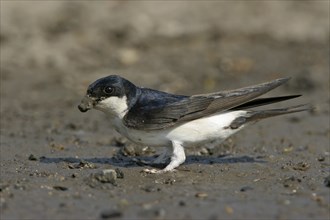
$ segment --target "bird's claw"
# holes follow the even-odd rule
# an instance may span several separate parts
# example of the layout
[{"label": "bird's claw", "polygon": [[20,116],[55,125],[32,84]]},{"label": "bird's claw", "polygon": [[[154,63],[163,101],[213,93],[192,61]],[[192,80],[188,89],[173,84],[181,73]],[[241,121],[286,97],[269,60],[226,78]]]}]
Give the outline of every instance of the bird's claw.
[{"label": "bird's claw", "polygon": [[162,169],[162,170],[155,169],[151,169],[145,168],[147,169],[144,169],[140,172],[144,173],[149,174],[160,174],[168,172],[172,172],[176,171],[175,169],[171,170]]}]

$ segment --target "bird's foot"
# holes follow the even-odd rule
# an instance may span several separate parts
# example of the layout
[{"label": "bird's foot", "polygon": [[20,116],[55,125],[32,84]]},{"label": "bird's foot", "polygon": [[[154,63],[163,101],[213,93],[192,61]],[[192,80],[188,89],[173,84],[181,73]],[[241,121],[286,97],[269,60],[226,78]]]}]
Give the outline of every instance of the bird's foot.
[{"label": "bird's foot", "polygon": [[151,174],[162,174],[168,172],[174,172],[177,170],[173,169],[172,170],[162,169],[163,170],[155,169],[146,169],[148,168],[144,169],[141,171],[142,173]]},{"label": "bird's foot", "polygon": [[[159,174],[167,172],[171,172],[175,171],[175,167],[176,168],[185,161],[186,158],[183,147],[181,142],[172,141],[173,147],[173,154],[172,154],[170,163],[163,169],[162,170],[152,169],[146,169],[142,170],[142,172],[150,174]],[[156,160],[158,161],[162,161],[165,157],[165,154],[161,154]]]}]

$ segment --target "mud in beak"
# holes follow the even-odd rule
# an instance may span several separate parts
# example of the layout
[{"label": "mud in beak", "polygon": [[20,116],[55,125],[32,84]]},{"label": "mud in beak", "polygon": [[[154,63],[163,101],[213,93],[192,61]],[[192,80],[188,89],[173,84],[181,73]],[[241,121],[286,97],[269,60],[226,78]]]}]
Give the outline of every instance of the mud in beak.
[{"label": "mud in beak", "polygon": [[96,105],[96,100],[92,98],[87,95],[82,99],[82,100],[80,104],[78,105],[78,109],[82,112],[86,112],[94,107],[95,103]]}]

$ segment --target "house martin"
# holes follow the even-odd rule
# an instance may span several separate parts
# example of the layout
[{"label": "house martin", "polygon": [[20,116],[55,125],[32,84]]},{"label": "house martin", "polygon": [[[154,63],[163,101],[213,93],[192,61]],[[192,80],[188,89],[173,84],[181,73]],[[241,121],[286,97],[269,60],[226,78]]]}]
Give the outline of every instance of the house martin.
[{"label": "house martin", "polygon": [[311,108],[307,105],[298,105],[285,108],[258,110],[252,108],[299,97],[301,95],[292,95],[262,98],[256,98],[287,82],[291,78],[282,78],[256,85],[232,90],[188,96],[171,94],[164,92],[136,86],[131,82],[117,75],[111,75],[106,77],[98,79],[89,86],[86,94],[78,107],[81,112],[85,112],[93,108],[101,111],[108,115],[111,123],[115,130],[136,144],[150,146],[161,146],[166,147],[166,150],[156,158],[155,162],[159,163],[170,157],[170,162],[163,170],[146,170],[152,173],[160,173],[174,170],[177,167],[184,162],[186,158],[184,148],[189,146],[217,140],[219,143],[248,125],[265,118],[291,113],[305,111]]}]

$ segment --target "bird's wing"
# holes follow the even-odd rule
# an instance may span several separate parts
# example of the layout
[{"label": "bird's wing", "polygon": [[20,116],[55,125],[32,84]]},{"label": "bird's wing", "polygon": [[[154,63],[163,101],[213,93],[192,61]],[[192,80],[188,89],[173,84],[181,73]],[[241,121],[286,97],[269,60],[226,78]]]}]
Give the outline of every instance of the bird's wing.
[{"label": "bird's wing", "polygon": [[243,104],[230,109],[231,110],[242,110],[257,107],[270,104],[287,100],[299,97],[302,95],[289,95],[287,96],[278,96],[274,97],[260,98],[249,101]]},{"label": "bird's wing", "polygon": [[158,130],[170,127],[176,124],[196,119],[237,107],[275,88],[288,81],[291,78],[282,78],[269,82],[234,90],[224,91],[213,93],[189,96],[180,96],[163,93],[160,94],[153,90],[148,90],[146,95],[141,94],[141,99],[137,101],[135,105],[131,108],[124,118],[124,124],[128,127],[140,130]]}]

